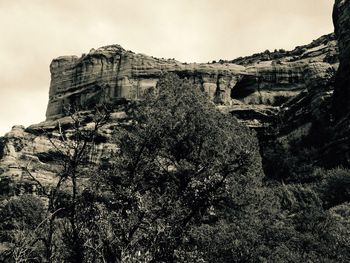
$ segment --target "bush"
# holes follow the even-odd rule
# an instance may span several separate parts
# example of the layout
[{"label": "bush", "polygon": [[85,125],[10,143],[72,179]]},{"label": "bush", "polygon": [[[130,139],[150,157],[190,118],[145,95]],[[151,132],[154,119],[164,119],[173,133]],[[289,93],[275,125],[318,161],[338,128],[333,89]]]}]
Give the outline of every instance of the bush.
[{"label": "bush", "polygon": [[346,202],[350,202],[350,172],[348,169],[338,168],[324,172],[323,180],[320,186],[319,192],[321,192],[321,196],[324,202],[326,208],[334,207],[342,204]]},{"label": "bush", "polygon": [[44,205],[40,198],[32,195],[22,195],[24,196],[14,197],[10,198],[8,201],[4,201],[5,205],[0,209],[0,215],[1,229],[11,229],[19,225],[23,224],[29,229],[33,229],[43,220],[44,216]]}]

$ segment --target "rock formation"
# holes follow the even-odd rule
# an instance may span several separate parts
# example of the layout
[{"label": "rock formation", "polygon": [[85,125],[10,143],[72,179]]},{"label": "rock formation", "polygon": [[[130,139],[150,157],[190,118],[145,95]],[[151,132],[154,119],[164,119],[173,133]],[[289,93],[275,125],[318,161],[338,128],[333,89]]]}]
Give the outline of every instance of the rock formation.
[{"label": "rock formation", "polygon": [[[272,138],[268,138],[263,144],[263,148],[262,152],[268,152],[273,148],[272,144],[278,143],[285,148],[290,148],[288,151],[297,155],[302,151],[309,165],[315,165],[330,168],[340,166],[349,167],[350,163],[350,121],[349,117],[350,111],[350,0],[336,0],[334,6],[333,17],[335,29],[335,34],[338,41],[339,57],[339,67],[330,68],[328,64],[317,63],[317,67],[309,66],[307,90],[303,92],[292,100],[284,104],[278,115],[278,124],[274,124],[275,130]],[[333,58],[327,62],[335,61]]]},{"label": "rock formation", "polygon": [[[91,120],[91,110],[94,106],[105,103],[115,105],[111,122],[102,127],[99,135],[101,140],[97,143],[94,150],[95,162],[102,161],[118,148],[112,139],[116,126],[127,120],[121,107],[126,100],[142,99],[144,90],[155,87],[160,76],[164,73],[173,72],[184,78],[188,78],[204,90],[221,111],[233,114],[244,123],[258,131],[261,138],[268,135],[268,130],[276,125],[276,120],[282,120],[287,125],[280,125],[279,133],[272,136],[275,140],[304,127],[313,120],[321,117],[323,113],[320,106],[333,95],[329,82],[338,65],[337,56],[337,43],[333,34],[321,37],[308,45],[299,47],[292,51],[284,51],[266,52],[232,61],[224,61],[202,64],[193,64],[182,63],[172,59],[160,59],[128,51],[117,45],[108,46],[93,50],[79,58],[74,56],[62,57],[53,60],[50,67],[51,73],[51,81],[46,121],[29,127],[16,126],[0,140],[0,176],[3,183],[5,178],[20,178],[23,183],[28,176],[26,168],[31,169],[33,175],[44,183],[49,184],[55,179],[54,175],[58,168],[57,162],[49,156],[54,149],[52,142],[59,143],[59,126],[71,129],[70,120],[66,115],[65,108],[69,105],[76,105],[82,110],[81,114],[86,117],[85,126],[89,127],[89,117]],[[34,188],[34,184],[27,180],[28,184],[19,187]]]},{"label": "rock formation", "polygon": [[208,93],[211,99],[220,103],[226,103],[230,96],[230,90],[237,82],[244,67],[233,64],[220,65],[198,64],[187,64],[172,60],[159,59],[125,50],[117,45],[112,45],[93,50],[80,58],[76,57],[60,57],[53,60],[50,67],[51,73],[50,99],[46,115],[48,119],[53,119],[64,115],[64,109],[65,105],[75,104],[81,108],[87,109],[93,105],[105,103],[115,103],[119,100],[126,99],[142,99],[145,90],[156,86],[157,81],[162,74],[168,72],[175,72],[179,75],[193,79],[193,82],[201,85],[204,90]]},{"label": "rock formation", "polygon": [[[305,89],[309,80],[308,70],[310,62],[317,62],[326,63],[336,67],[337,60],[333,58],[337,55],[336,41],[333,34],[319,38],[309,45],[301,47],[297,47],[294,51],[277,53],[264,53],[238,60],[239,66],[233,61],[220,61],[216,63],[199,64],[195,63],[190,64],[182,63],[172,59],[160,59],[128,51],[117,45],[108,46],[93,50],[79,58],[74,56],[57,58],[53,60],[50,67],[51,73],[50,97],[46,115],[48,120],[56,119],[65,115],[65,106],[74,104],[83,109],[88,109],[97,104],[108,103],[114,104],[121,100],[142,99],[145,90],[156,86],[157,81],[162,74],[168,72],[173,72],[182,77],[190,79],[196,84],[200,85],[203,89],[216,104],[230,107],[241,115],[240,108],[244,111],[252,110],[259,115],[277,111],[280,105],[298,94]],[[261,125],[260,121],[253,118],[251,123],[254,127],[254,121]]]},{"label": "rock formation", "polygon": [[[57,180],[56,173],[62,169],[62,164],[60,156],[54,157],[59,153],[57,149],[63,152],[69,152],[73,146],[74,142],[68,144],[62,142],[62,134],[60,130],[64,130],[64,134],[67,138],[76,132],[73,126],[73,122],[72,117],[68,116],[52,121],[46,121],[42,123],[33,125],[27,128],[20,126],[15,126],[4,137],[0,137],[0,183],[7,180],[21,182],[16,187],[12,187],[11,190],[18,194],[24,187],[26,192],[36,192],[35,185],[32,177],[36,178],[42,185],[49,185]],[[101,162],[108,157],[118,149],[113,137],[115,134],[115,127],[125,120],[125,114],[122,112],[113,112],[110,117],[110,122],[104,125],[100,129],[93,148],[90,154],[88,162],[95,163]],[[92,119],[94,114],[90,112],[80,112],[79,117],[85,130],[92,130],[94,126]]]},{"label": "rock formation", "polygon": [[346,167],[350,167],[350,117],[349,119],[350,113],[350,0],[336,0],[334,5],[333,14],[333,18],[335,29],[335,33],[338,40],[339,54],[339,67],[334,82],[334,89],[333,104],[329,111],[333,113],[333,118],[330,129],[331,131],[327,142],[320,152],[321,157],[320,160],[328,166],[333,167],[341,165]]},{"label": "rock formation", "polygon": [[350,111],[350,1],[346,0],[336,0],[334,7],[333,15],[333,19],[335,28],[335,33],[337,37],[338,41],[339,49],[339,57],[340,63],[339,70],[337,74],[336,79],[334,99],[334,113],[336,118],[339,119],[347,115]]}]

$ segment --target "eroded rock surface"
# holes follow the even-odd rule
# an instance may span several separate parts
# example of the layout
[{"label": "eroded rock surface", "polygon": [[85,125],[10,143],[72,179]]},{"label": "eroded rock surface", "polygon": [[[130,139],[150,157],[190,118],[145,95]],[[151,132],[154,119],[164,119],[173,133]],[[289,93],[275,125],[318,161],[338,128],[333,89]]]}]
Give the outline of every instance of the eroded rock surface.
[{"label": "eroded rock surface", "polygon": [[167,60],[152,57],[127,51],[118,45],[112,45],[93,50],[80,58],[76,57],[60,57],[53,60],[50,67],[51,73],[50,99],[46,114],[48,119],[56,118],[64,115],[64,105],[75,104],[82,108],[88,108],[96,104],[109,103],[114,103],[122,99],[142,99],[145,90],[156,86],[158,80],[162,74],[169,72],[175,72],[181,76],[190,78],[193,82],[201,85],[203,89],[207,92],[212,100],[218,103],[228,103],[231,88],[235,86],[240,76],[240,72],[244,71],[244,67],[233,64],[218,65],[204,64],[185,64],[171,59]]},{"label": "eroded rock surface", "polygon": [[[76,131],[73,124],[74,120],[69,116],[57,119],[46,121],[38,124],[32,125],[26,128],[22,126],[14,126],[11,131],[0,138],[0,187],[2,182],[13,181],[20,182],[20,184],[11,188],[12,192],[6,194],[18,194],[22,191],[36,193],[36,184],[35,180],[40,182],[41,185],[48,186],[57,183],[58,178],[57,174],[61,173],[64,169],[64,158],[60,155],[70,156],[71,152],[74,147],[76,142],[69,139]],[[117,126],[125,120],[125,112],[113,112],[110,117],[110,122],[106,123],[100,128],[93,147],[89,151],[89,156],[86,156],[86,164],[90,163],[93,164],[100,163],[107,159],[119,149],[114,139]],[[93,117],[91,112],[80,112],[82,129],[88,131],[94,129],[95,123],[90,121]]]},{"label": "eroded rock surface", "polygon": [[[275,140],[282,140],[286,136],[309,128],[313,120],[322,119],[324,112],[322,105],[327,104],[332,95],[331,78],[338,66],[336,41],[332,34],[320,38],[309,45],[300,47],[293,51],[274,52],[267,54],[267,52],[236,60],[202,64],[193,64],[182,63],[172,59],[167,60],[130,52],[117,45],[100,48],[80,57],[71,56],[54,59],[51,64],[51,81],[46,121],[29,127],[16,126],[0,140],[0,181],[4,182],[4,178],[20,179],[29,182],[25,187],[36,187],[25,169],[29,169],[34,177],[40,180],[42,184],[52,184],[56,179],[55,175],[61,169],[54,157],[55,153],[54,143],[60,145],[59,128],[64,127],[69,132],[71,119],[65,116],[65,106],[75,105],[82,109],[82,114],[88,116],[96,105],[107,103],[117,105],[128,100],[142,99],[145,90],[156,87],[157,81],[163,73],[172,72],[201,86],[221,111],[233,114],[242,122],[258,131],[259,137],[269,136],[269,129],[279,126],[279,134],[273,134]],[[127,120],[125,112],[115,109],[111,116],[111,121],[101,128],[98,142],[94,146],[91,162],[101,162],[118,149],[113,139],[117,125]],[[35,189],[26,189],[35,193]],[[85,128],[90,127],[87,121]],[[283,120],[283,125],[277,121]]]},{"label": "eroded rock surface", "polygon": [[79,58],[74,56],[62,57],[53,60],[50,67],[51,74],[50,97],[46,115],[48,120],[64,117],[66,105],[76,105],[80,108],[89,109],[96,105],[106,103],[117,103],[122,100],[142,99],[145,90],[156,87],[157,82],[162,73],[173,72],[184,78],[188,78],[195,84],[200,85],[214,103],[230,108],[235,112],[246,116],[251,112],[252,119],[245,117],[247,123],[255,127],[266,125],[266,114],[277,112],[282,104],[302,92],[312,80],[308,73],[311,62],[314,69],[319,63],[331,65],[336,68],[337,60],[333,58],[337,53],[336,41],[333,34],[319,38],[309,45],[300,47],[293,51],[268,56],[264,53],[232,61],[221,61],[213,63],[200,64],[194,63],[189,64],[170,59],[160,59],[149,56],[128,51],[117,45],[108,46],[93,50]]},{"label": "eroded rock surface", "polygon": [[[288,155],[299,159],[305,158],[305,165],[311,166],[315,165],[330,168],[339,166],[350,167],[350,103],[350,0],[336,0],[334,7],[333,16],[335,31],[335,35],[338,41],[339,59],[339,67],[328,67],[334,59],[328,59],[334,56],[327,56],[327,63],[311,63],[308,71],[304,72],[308,75],[307,89],[283,106],[278,116],[278,124],[273,125],[276,129],[275,135],[271,140],[264,144],[265,149],[271,150],[273,143],[278,143],[291,154]],[[261,152],[269,152],[265,150]]]}]

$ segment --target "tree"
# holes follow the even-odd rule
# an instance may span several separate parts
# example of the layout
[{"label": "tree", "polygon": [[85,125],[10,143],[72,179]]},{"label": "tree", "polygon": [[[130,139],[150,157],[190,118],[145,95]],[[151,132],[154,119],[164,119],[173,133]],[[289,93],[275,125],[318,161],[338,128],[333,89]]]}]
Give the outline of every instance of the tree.
[{"label": "tree", "polygon": [[[83,240],[81,236],[81,222],[78,220],[80,211],[78,209],[81,193],[84,188],[84,182],[90,174],[86,171],[97,165],[91,158],[99,130],[106,122],[109,117],[110,111],[106,105],[99,108],[96,107],[89,115],[76,109],[67,109],[67,113],[70,118],[70,122],[65,124],[65,127],[58,122],[57,132],[49,133],[43,131],[51,143],[52,150],[45,154],[45,158],[49,161],[51,165],[59,167],[52,185],[43,185],[35,176],[29,163],[27,167],[23,167],[30,180],[36,184],[40,193],[48,202],[47,210],[42,215],[45,221],[33,221],[36,225],[40,226],[40,236],[39,240],[43,243],[45,250],[43,257],[48,262],[57,262],[63,260],[67,260],[70,262],[84,262],[84,249]],[[37,239],[34,235],[31,239]]]},{"label": "tree", "polygon": [[196,252],[189,246],[190,230],[197,225],[214,223],[228,209],[237,215],[248,209],[256,198],[256,189],[260,184],[262,173],[257,141],[252,131],[242,125],[234,117],[220,113],[204,93],[197,87],[173,74],[169,74],[160,79],[156,89],[148,92],[144,101],[131,103],[128,112],[131,122],[119,131],[119,142],[120,150],[109,166],[101,167],[99,174],[103,177],[96,177],[91,186],[85,193],[89,200],[93,200],[90,207],[103,207],[110,212],[107,216],[111,226],[114,247],[117,252],[114,261],[118,262],[132,258],[141,262],[171,262],[187,256],[196,257]]},{"label": "tree", "polygon": [[3,245],[5,244],[4,248],[0,253],[0,262],[38,262],[40,258],[43,249],[39,235],[42,234],[41,229],[38,225],[44,220],[44,213],[45,211],[43,202],[39,198],[32,195],[25,195],[17,197],[17,196],[2,201],[0,211],[0,241]]}]

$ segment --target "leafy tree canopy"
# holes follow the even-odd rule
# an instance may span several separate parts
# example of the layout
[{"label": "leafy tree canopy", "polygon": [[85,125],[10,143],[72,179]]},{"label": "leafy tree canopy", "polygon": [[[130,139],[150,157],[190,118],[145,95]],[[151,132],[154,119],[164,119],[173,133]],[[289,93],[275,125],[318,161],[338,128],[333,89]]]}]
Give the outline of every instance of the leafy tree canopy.
[{"label": "leafy tree canopy", "polygon": [[233,116],[221,114],[209,100],[204,92],[187,80],[181,80],[177,75],[169,74],[160,79],[156,89],[147,92],[146,99],[131,104],[128,111],[131,121],[120,132],[119,142],[120,148],[112,166],[100,171],[105,180],[101,187],[100,178],[93,187],[95,192],[97,183],[101,188],[100,194],[107,200],[108,209],[113,211],[114,235],[118,237],[118,247],[133,248],[144,256],[149,254],[150,260],[157,262],[171,262],[176,257],[180,257],[177,251],[188,237],[187,233],[193,225],[216,221],[227,208],[238,213],[248,208],[256,199],[256,187],[260,185],[262,173],[257,141],[252,131],[242,125]]}]

